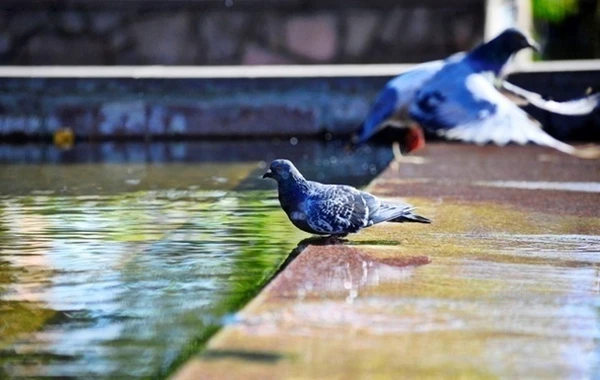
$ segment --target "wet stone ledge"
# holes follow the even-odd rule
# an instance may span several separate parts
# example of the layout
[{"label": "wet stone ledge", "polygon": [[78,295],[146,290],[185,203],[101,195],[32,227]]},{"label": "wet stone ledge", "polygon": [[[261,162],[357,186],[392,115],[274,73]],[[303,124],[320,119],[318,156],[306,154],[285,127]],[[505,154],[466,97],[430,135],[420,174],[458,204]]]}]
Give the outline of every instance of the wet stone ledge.
[{"label": "wet stone ledge", "polygon": [[[600,160],[582,160],[540,147],[483,147],[447,143],[427,145],[419,154],[425,161],[419,165],[404,163],[387,169],[372,182],[368,190],[390,201],[407,201],[416,206],[421,214],[433,219],[432,225],[383,223],[348,236],[345,240],[301,239],[284,268],[231,322],[210,339],[204,351],[193,357],[175,373],[173,380],[215,378],[244,379],[465,378],[469,379],[516,378],[537,379],[594,378],[598,372],[597,340],[600,335],[597,319],[600,214],[597,203]],[[585,183],[591,186],[586,189],[573,185]]]},{"label": "wet stone ledge", "polygon": [[10,78],[0,79],[0,135],[51,136],[60,128],[71,128],[77,138],[88,139],[119,138],[236,137],[259,136],[314,136],[327,133],[346,134],[354,130],[367,111],[371,100],[387,78],[327,78],[221,79],[125,79],[121,78],[101,79],[42,79]]},{"label": "wet stone ledge", "polygon": [[[391,77],[371,76],[367,77],[245,78],[213,79],[191,78],[172,79],[130,78],[0,78],[0,138],[5,141],[39,139],[51,139],[55,132],[64,128],[71,129],[76,140],[147,139],[277,137],[342,137],[354,131],[362,121],[377,93]],[[600,89],[600,71],[570,71],[566,65],[562,71],[517,73],[509,77],[511,82],[555,100],[566,100],[584,95],[589,88]],[[589,115],[575,117],[556,115],[527,106],[526,110],[543,124],[544,128],[557,138],[584,141],[600,141],[600,107]],[[384,139],[394,136],[394,130],[383,132]]]}]

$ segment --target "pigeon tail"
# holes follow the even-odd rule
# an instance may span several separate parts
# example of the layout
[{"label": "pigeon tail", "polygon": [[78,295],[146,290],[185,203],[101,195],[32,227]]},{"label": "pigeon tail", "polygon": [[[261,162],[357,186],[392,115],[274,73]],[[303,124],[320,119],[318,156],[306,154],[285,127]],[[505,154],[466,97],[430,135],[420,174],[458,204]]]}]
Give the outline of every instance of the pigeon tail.
[{"label": "pigeon tail", "polygon": [[398,217],[387,221],[389,222],[393,222],[400,223],[407,222],[424,223],[429,224],[433,222],[430,219],[411,213]]},{"label": "pigeon tail", "polygon": [[538,144],[548,146],[556,149],[562,152],[579,158],[586,159],[600,159],[600,147],[594,146],[582,147],[580,148],[567,144],[548,136],[551,140],[547,143],[538,142]]},{"label": "pigeon tail", "polygon": [[382,222],[398,222],[396,223],[408,222],[431,223],[431,220],[412,213],[415,208],[407,204],[399,204],[381,203],[380,207],[377,211],[375,215],[372,215],[371,220],[374,224]]},{"label": "pigeon tail", "polygon": [[565,143],[554,138],[541,129],[537,129],[534,133],[530,133],[528,136],[529,141],[533,142],[540,145],[550,147],[567,154],[584,159],[600,159],[600,148],[596,146],[592,146],[579,148]]}]

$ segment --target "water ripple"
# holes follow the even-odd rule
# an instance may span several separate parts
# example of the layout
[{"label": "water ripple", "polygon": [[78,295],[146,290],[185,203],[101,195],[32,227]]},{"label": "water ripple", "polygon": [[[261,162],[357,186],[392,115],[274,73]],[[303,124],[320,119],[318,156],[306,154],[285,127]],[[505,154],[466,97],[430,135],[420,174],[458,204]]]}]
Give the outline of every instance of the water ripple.
[{"label": "water ripple", "polygon": [[64,196],[45,193],[0,197],[0,310],[10,310],[2,315],[4,330],[0,340],[3,351],[0,366],[10,376],[102,377],[106,378],[149,376],[165,370],[186,344],[220,321],[222,316],[235,310],[277,267],[293,247],[297,234],[278,207],[272,193],[186,190],[150,191],[111,195]]}]

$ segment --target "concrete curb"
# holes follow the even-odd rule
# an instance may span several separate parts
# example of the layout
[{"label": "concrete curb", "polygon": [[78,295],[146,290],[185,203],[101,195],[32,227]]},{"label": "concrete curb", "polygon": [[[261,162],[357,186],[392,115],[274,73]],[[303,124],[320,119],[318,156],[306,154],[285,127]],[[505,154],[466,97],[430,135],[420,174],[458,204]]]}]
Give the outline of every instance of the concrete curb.
[{"label": "concrete curb", "polygon": [[[245,137],[346,135],[355,131],[368,111],[376,94],[391,77],[409,69],[412,65],[344,65],[340,66],[244,67],[175,68],[171,67],[108,67],[102,68],[58,67],[26,68],[22,67],[0,68],[0,137],[24,140],[49,138],[62,130],[70,130],[77,140],[131,139],[140,141],[185,138],[241,138]],[[596,91],[600,86],[600,73],[596,62],[581,61],[574,63],[533,63],[517,67],[521,72],[511,74],[510,81],[550,98],[561,100],[583,96],[589,88]],[[542,122],[548,132],[561,139],[577,139],[592,140],[600,138],[599,128],[593,128],[600,122],[600,109],[589,115],[578,117],[558,116],[529,107],[532,115]]]},{"label": "concrete curb", "polygon": [[[423,153],[426,162],[420,165],[406,164],[387,170],[371,183],[370,190],[391,200],[409,195],[422,214],[435,220],[431,225],[380,225],[350,237],[348,243],[321,246],[303,240],[297,248],[301,253],[268,286],[239,313],[239,318],[212,337],[202,355],[193,358],[172,377],[177,380],[203,378],[256,379],[309,378],[460,378],[542,378],[587,377],[597,372],[597,362],[581,359],[593,354],[597,335],[595,307],[597,300],[597,267],[600,261],[592,252],[600,245],[600,220],[596,192],[582,192],[568,183],[600,183],[600,161],[583,161],[537,147],[477,147],[454,144],[430,144]],[[486,187],[485,181],[519,179],[524,183],[557,183],[565,186],[518,188],[505,181],[506,186]],[[564,360],[572,355],[578,360]],[[486,170],[492,165],[499,170]]]}]

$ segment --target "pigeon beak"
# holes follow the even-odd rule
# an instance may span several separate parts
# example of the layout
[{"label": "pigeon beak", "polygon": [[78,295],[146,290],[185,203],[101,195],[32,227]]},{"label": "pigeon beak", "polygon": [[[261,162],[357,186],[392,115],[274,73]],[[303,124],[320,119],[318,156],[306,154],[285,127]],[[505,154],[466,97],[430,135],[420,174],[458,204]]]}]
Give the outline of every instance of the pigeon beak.
[{"label": "pigeon beak", "polygon": [[273,174],[271,170],[269,169],[268,171],[264,173],[262,177],[263,179],[268,178],[272,178],[272,174]]},{"label": "pigeon beak", "polygon": [[541,51],[540,45],[535,41],[532,39],[528,39],[527,42],[527,46],[532,48],[534,51],[539,52]]}]

